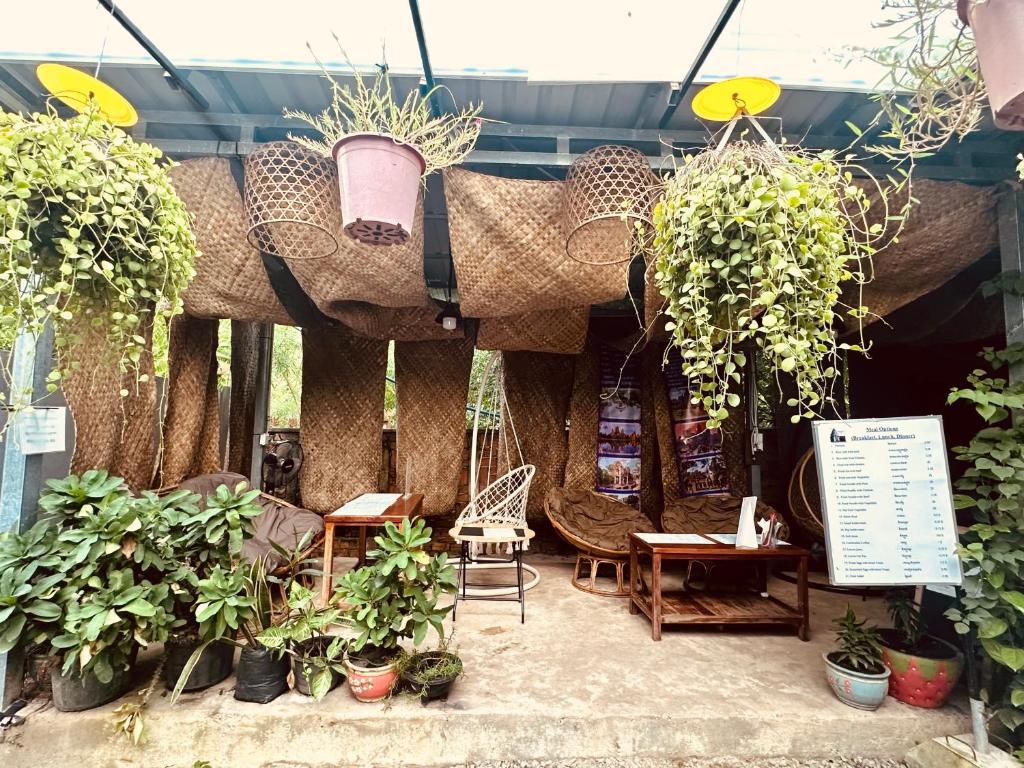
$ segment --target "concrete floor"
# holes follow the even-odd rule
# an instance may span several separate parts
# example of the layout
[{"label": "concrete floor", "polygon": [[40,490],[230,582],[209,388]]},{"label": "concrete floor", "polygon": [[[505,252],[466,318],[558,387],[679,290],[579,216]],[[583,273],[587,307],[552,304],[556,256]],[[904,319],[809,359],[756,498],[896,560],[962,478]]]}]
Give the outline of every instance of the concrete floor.
[{"label": "concrete floor", "polygon": [[[937,712],[913,708],[889,699],[877,713],[862,712],[841,704],[826,686],[821,657],[833,641],[828,622],[846,608],[845,596],[812,591],[812,639],[805,644],[788,631],[666,629],[662,642],[652,642],[647,618],[628,614],[627,601],[587,595],[570,587],[571,562],[535,556],[529,559],[542,571],[541,583],[528,593],[526,625],[520,625],[517,604],[476,602],[460,605],[455,642],[467,668],[448,702],[423,707],[410,696],[399,696],[386,705],[357,703],[345,688],[336,689],[320,704],[293,692],[263,706],[233,700],[231,679],[205,692],[185,696],[173,710],[164,696],[154,697],[147,717],[149,737],[143,748],[132,748],[110,734],[110,714],[114,705],[76,715],[37,710],[0,745],[0,763],[4,768],[64,766],[159,766],[190,768],[196,759],[208,760],[216,768],[320,768],[328,766],[450,766],[502,761],[566,761],[565,765],[680,765],[682,760],[733,757],[757,766],[768,758],[823,760],[834,757],[899,759],[914,745],[931,737],[970,729],[962,697]],[[853,599],[857,612],[883,622],[881,604]],[[790,600],[796,588],[773,581],[772,592]]]}]

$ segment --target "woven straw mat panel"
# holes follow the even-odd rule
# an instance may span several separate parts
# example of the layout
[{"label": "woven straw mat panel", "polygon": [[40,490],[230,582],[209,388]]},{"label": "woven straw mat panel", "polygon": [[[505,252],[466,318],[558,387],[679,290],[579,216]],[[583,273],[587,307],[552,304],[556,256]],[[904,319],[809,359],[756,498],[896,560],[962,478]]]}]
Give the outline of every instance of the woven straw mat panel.
[{"label": "woven straw mat panel", "polygon": [[301,406],[301,438],[304,451],[304,464],[298,478],[303,507],[321,513],[331,512],[353,497],[378,490],[382,453],[383,404],[388,342],[357,337],[344,327],[303,330],[303,368]]},{"label": "woven straw mat panel", "polygon": [[[385,307],[412,307],[427,306],[429,302],[423,270],[423,230],[422,197],[418,202],[411,237],[401,245],[379,246],[362,243],[347,235],[342,228],[337,169],[331,158],[321,157],[320,161],[333,180],[330,186],[332,193],[330,200],[321,195],[309,201],[330,208],[314,218],[331,222],[332,234],[338,245],[337,252],[322,258],[290,258],[290,249],[286,244],[278,249],[301,286],[324,314],[345,321],[339,313],[350,302],[364,302]],[[304,231],[306,237],[315,237],[314,231],[307,227]]]},{"label": "woven straw mat panel", "polygon": [[569,426],[567,456],[564,477],[564,488],[594,490],[597,478],[596,467],[598,420],[600,404],[600,354],[597,340],[592,336],[587,339],[586,349],[575,359],[573,386],[569,408]]},{"label": "woven straw mat panel", "polygon": [[[663,378],[662,367],[663,346],[650,344],[644,349],[645,387],[650,393],[650,397],[653,402],[659,463],[661,472],[661,481],[665,504],[680,497],[679,476],[675,456],[673,425],[670,412],[667,392]],[[647,462],[642,462],[642,468]]]},{"label": "woven straw mat panel", "polygon": [[[63,375],[62,386],[75,426],[74,450],[70,468],[71,473],[78,474],[91,469],[104,469],[123,478],[134,491],[150,488],[155,467],[158,439],[155,379],[151,349],[152,325],[150,321],[145,331],[147,350],[140,362],[139,374],[149,374],[148,382],[137,382],[134,374],[119,375],[117,351],[110,346],[102,329],[97,330],[83,321],[73,332],[81,339],[68,352],[69,358],[79,363],[77,370],[68,371],[65,362],[60,365]],[[120,397],[121,387],[130,390],[127,397]]]},{"label": "woven straw mat panel", "polygon": [[514,316],[484,318],[480,319],[477,337],[477,347],[484,350],[547,352],[559,354],[579,354],[585,345],[589,314],[589,306],[580,307],[538,311]]},{"label": "woven straw mat panel", "polygon": [[[512,467],[519,464],[511,427],[513,425],[526,463],[535,465],[536,471],[530,488],[527,511],[530,516],[544,517],[543,502],[549,488],[563,486],[567,453],[566,420],[573,382],[574,360],[573,356],[528,352],[507,352],[503,354],[504,366],[504,392],[507,409],[512,420],[507,436]],[[499,464],[503,469],[506,465],[506,460],[503,456]]]},{"label": "woven straw mat panel", "polygon": [[218,322],[182,314],[172,319],[170,328],[167,393],[167,408],[164,425],[164,443],[161,467],[161,485],[175,485],[187,478],[220,471],[219,440],[220,432],[216,352],[218,337]]},{"label": "woven straw mat panel", "polygon": [[196,275],[183,297],[186,312],[196,317],[210,317],[271,322],[290,325],[294,324],[277,297],[270,283],[258,252],[246,242],[247,225],[241,197],[227,158],[206,157],[186,160],[173,167],[170,172],[176,190],[194,219],[194,228],[200,252],[196,265]]},{"label": "woven straw mat panel", "polygon": [[645,349],[634,353],[641,355],[642,384],[641,397],[641,471],[640,510],[653,521],[660,519],[663,504],[657,429],[656,425],[655,390],[661,383],[660,379],[652,379],[648,374]]},{"label": "woven straw mat panel", "polygon": [[397,415],[397,457],[396,470],[400,485],[404,483],[407,460],[411,460],[410,491],[424,494],[423,515],[444,514],[450,512],[456,503],[466,434],[466,407],[473,354],[473,342],[465,337],[444,341],[397,342],[395,346],[395,364]]},{"label": "woven straw mat panel", "polygon": [[248,476],[250,471],[250,459],[255,413],[256,368],[259,340],[259,324],[238,321],[231,321],[231,378],[228,443],[225,471]]},{"label": "woven straw mat panel", "polygon": [[627,289],[629,242],[625,229],[601,230],[612,233],[593,249],[603,252],[594,261],[627,260],[606,266],[591,266],[572,260],[565,252],[566,234],[563,218],[564,182],[509,179],[450,167],[444,172],[452,255],[455,265],[462,313],[468,317],[492,317],[523,314],[537,310],[584,306],[622,298]]},{"label": "woven straw mat panel", "polygon": [[448,331],[435,321],[437,309],[433,307],[409,307],[399,308],[381,307],[353,302],[344,308],[337,308],[331,314],[356,334],[368,338],[382,340],[409,341],[449,340],[456,336],[465,336],[465,331]]},{"label": "woven straw mat panel", "polygon": [[[874,280],[864,286],[862,301],[854,290],[847,290],[844,300],[855,307],[862,302],[873,313],[883,316],[938,288],[998,246],[998,238],[994,197],[991,188],[975,187],[963,183],[916,180],[911,193],[920,201],[913,206],[906,227],[895,244],[889,245],[874,255]],[[870,211],[873,220],[884,216],[884,210],[875,200]],[[890,210],[896,214],[904,201],[897,199],[890,202]],[[864,321],[865,326],[877,319],[869,315]]]}]

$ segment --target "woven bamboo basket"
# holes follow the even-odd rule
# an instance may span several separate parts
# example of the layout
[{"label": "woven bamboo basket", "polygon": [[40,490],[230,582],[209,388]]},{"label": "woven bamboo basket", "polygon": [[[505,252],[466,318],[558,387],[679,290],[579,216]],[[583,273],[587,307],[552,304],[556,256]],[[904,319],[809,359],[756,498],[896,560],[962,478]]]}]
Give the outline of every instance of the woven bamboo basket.
[{"label": "woven bamboo basket", "polygon": [[182,315],[173,318],[170,325],[166,415],[164,422],[164,442],[161,460],[161,485],[174,485],[189,477],[220,471],[219,441],[220,432],[216,350],[218,339],[218,321]]},{"label": "woven bamboo basket", "polygon": [[303,329],[303,367],[301,404],[304,463],[299,478],[300,495],[305,508],[321,513],[329,513],[359,494],[378,491],[382,454],[383,399],[387,358],[387,341],[360,338],[343,326],[324,329]]},{"label": "woven bamboo basket", "polygon": [[400,483],[404,483],[407,461],[411,467],[411,484],[408,490],[424,494],[423,515],[446,514],[452,512],[458,494],[466,432],[466,407],[473,354],[473,342],[463,337],[444,341],[397,342],[395,346],[395,368],[397,411],[397,474]]},{"label": "woven bamboo basket", "polygon": [[195,233],[200,253],[196,263],[196,275],[183,296],[185,310],[194,317],[227,318],[290,325],[294,323],[278,299],[270,283],[258,252],[246,243],[246,218],[241,195],[227,159],[208,157],[182,161],[171,168],[170,172],[175,188],[193,218]]},{"label": "woven bamboo basket", "polygon": [[814,449],[810,448],[802,455],[791,476],[788,488],[788,497],[790,516],[796,526],[814,540],[824,543],[825,537]]},{"label": "woven bamboo basket", "polygon": [[[564,182],[509,179],[452,168],[445,170],[445,191],[448,208],[451,249],[458,282],[461,308],[464,316],[486,318],[593,304],[622,298],[627,290],[628,262],[600,266],[582,265],[570,258],[565,252]],[[594,243],[596,261],[615,261],[628,258],[629,244],[616,235]]]},{"label": "woven bamboo basket", "polygon": [[[528,515],[539,517],[543,514],[543,500],[550,488],[563,485],[567,450],[566,421],[572,389],[574,360],[572,356],[530,352],[503,352],[506,415],[512,419],[526,462],[536,466],[536,472],[531,485],[527,508]],[[510,434],[508,440],[510,447],[514,444]],[[503,458],[500,463],[503,467],[507,461]],[[518,457],[513,452],[514,462]]]},{"label": "woven bamboo basket", "polygon": [[[651,214],[658,181],[644,155],[634,148],[615,145],[603,145],[581,154],[572,164],[567,173],[565,185],[565,199],[566,253],[573,259],[584,264],[595,265],[628,261],[632,255],[630,245],[635,223],[652,227]],[[602,243],[625,242],[626,250],[603,248]],[[602,261],[611,258],[612,262]]]},{"label": "woven bamboo basket", "polygon": [[354,302],[343,308],[338,308],[333,311],[333,316],[358,335],[371,339],[405,341],[443,341],[466,336],[467,326],[463,326],[462,330],[448,331],[435,321],[437,310],[432,307],[405,307],[399,308],[381,307]]},{"label": "woven bamboo basket", "polygon": [[560,354],[577,354],[582,351],[586,341],[589,307],[584,306],[526,313],[521,315],[483,318],[478,322],[477,347],[485,350],[545,352]]}]

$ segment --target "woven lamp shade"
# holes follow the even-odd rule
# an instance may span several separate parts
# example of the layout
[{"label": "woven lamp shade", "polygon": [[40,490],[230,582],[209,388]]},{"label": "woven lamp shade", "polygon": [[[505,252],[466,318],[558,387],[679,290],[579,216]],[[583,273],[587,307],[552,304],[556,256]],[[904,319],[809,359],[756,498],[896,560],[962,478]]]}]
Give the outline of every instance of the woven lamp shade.
[{"label": "woven lamp shade", "polygon": [[248,222],[247,238],[251,245],[261,251],[289,259],[319,259],[335,254],[339,246],[334,230],[340,209],[334,167],[331,160],[292,142],[269,142],[245,158],[245,205]]},{"label": "woven lamp shade", "polygon": [[657,180],[643,154],[636,149],[615,145],[604,145],[585,152],[574,161],[567,172],[565,190],[566,253],[575,260],[587,264],[602,265],[628,261],[632,254],[628,251],[623,255],[595,245],[620,236],[627,242],[631,239],[633,222],[639,221],[651,224],[651,212]]}]

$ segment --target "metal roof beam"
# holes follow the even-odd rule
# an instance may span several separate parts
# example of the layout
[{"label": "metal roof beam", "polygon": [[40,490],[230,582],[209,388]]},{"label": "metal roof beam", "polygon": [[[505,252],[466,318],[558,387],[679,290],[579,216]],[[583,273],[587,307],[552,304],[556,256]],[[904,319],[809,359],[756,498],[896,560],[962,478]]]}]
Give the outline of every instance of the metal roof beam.
[{"label": "metal roof beam", "polygon": [[669,98],[669,102],[658,123],[659,129],[667,126],[687,91],[696,79],[700,69],[727,25],[733,13],[740,4],[740,0],[727,0],[708,36],[679,86],[674,88]]}]

